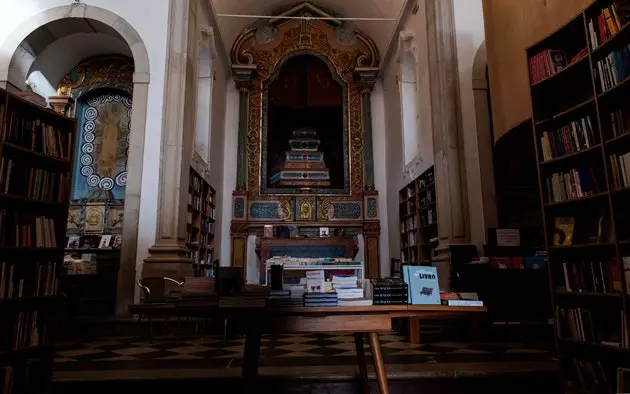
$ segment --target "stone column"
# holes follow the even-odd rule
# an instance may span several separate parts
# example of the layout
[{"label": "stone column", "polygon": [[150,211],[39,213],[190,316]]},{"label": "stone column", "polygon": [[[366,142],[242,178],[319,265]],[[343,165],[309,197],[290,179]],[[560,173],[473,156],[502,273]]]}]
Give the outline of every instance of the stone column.
[{"label": "stone column", "polygon": [[248,121],[249,115],[249,98],[251,86],[251,82],[256,69],[256,65],[240,65],[238,66],[233,66],[233,76],[239,92],[239,111],[237,165],[237,183],[236,190],[233,191],[233,212],[231,228],[231,258],[230,265],[234,267],[241,267],[243,271],[243,277],[246,278],[247,258],[247,240],[248,236],[247,215],[248,198],[247,185],[247,140],[249,125]]},{"label": "stone column", "polygon": [[196,78],[194,66],[196,37],[191,7],[196,3],[189,0],[170,1],[167,74],[161,147],[161,156],[156,244],[149,249],[150,255],[145,261],[143,276],[166,276],[180,279],[186,276],[192,276],[192,261],[188,256],[188,250],[185,244],[186,234],[186,219],[190,160],[192,144],[194,136],[194,120],[196,84]]},{"label": "stone column", "polygon": [[465,176],[463,164],[464,153],[461,132],[461,115],[459,99],[459,87],[453,0],[426,0],[426,8],[430,89],[436,185],[436,194],[439,244],[433,261],[438,270],[441,289],[450,289],[450,245],[467,243],[468,237],[465,189]]}]

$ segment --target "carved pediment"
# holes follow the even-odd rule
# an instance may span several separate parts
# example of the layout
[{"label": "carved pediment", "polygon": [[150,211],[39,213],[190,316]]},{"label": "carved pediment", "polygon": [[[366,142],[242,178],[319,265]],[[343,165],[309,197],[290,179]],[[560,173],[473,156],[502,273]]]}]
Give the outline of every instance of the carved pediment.
[{"label": "carved pediment", "polygon": [[[280,59],[296,51],[307,50],[318,53],[328,58],[334,66],[338,74],[348,81],[356,68],[373,68],[378,67],[379,61],[378,51],[372,39],[363,33],[352,23],[337,19],[329,13],[309,3],[305,2],[281,13],[269,20],[259,20],[243,31],[235,41],[231,53],[232,66],[255,65],[260,75],[264,79],[272,74]],[[319,17],[328,19],[292,19],[296,17]]]}]

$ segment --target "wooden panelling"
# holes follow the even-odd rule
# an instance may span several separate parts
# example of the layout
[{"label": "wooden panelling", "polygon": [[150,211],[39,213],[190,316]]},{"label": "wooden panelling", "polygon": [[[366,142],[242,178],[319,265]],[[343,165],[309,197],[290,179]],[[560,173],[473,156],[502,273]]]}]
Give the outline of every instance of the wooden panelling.
[{"label": "wooden panelling", "polygon": [[532,116],[532,112],[529,91],[529,80],[526,56],[526,48],[537,42],[566,23],[592,3],[592,0],[483,0],[487,56],[489,69],[491,101],[495,142],[510,129]]}]

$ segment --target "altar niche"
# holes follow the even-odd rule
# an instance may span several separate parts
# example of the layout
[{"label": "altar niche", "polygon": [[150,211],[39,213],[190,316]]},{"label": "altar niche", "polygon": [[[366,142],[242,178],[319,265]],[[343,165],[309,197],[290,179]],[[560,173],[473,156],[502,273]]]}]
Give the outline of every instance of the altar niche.
[{"label": "altar niche", "polygon": [[279,65],[276,71],[265,84],[263,91],[263,117],[262,144],[262,165],[261,184],[263,193],[274,194],[286,194],[310,192],[321,194],[335,194],[350,193],[347,121],[344,115],[347,111],[347,86],[327,62],[317,55],[306,52],[296,52]]}]

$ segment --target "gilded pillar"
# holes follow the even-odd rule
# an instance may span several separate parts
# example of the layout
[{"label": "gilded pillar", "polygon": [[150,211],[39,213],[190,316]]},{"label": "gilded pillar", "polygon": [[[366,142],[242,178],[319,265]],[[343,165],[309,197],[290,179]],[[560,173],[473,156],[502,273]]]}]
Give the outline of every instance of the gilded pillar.
[{"label": "gilded pillar", "polygon": [[436,256],[433,260],[433,265],[437,267],[441,289],[450,290],[451,260],[450,262],[450,246],[456,244],[464,244],[468,242],[468,235],[466,207],[464,160],[463,145],[461,131],[461,113],[459,99],[459,85],[453,10],[453,0],[427,0],[426,5],[430,83],[430,88],[436,185],[436,195],[439,245],[436,249]]},{"label": "gilded pillar", "polygon": [[247,256],[247,240],[248,234],[247,217],[247,213],[246,209],[248,200],[247,183],[247,152],[249,125],[249,99],[251,83],[256,67],[252,65],[233,66],[233,74],[239,93],[239,111],[237,161],[237,181],[236,190],[233,191],[232,204],[232,222],[230,231],[231,235],[231,258],[230,265],[234,267],[241,267],[245,276]]}]

